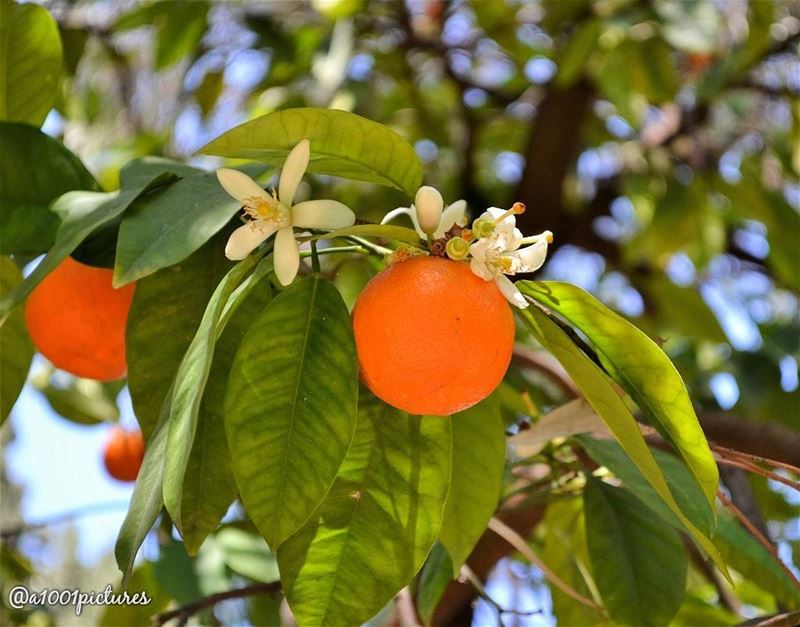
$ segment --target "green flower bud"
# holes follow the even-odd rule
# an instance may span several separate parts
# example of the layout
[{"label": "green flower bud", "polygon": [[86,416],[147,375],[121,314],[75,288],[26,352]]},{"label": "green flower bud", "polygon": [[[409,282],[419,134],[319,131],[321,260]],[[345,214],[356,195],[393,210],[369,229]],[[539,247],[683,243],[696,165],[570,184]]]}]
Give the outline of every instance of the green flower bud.
[{"label": "green flower bud", "polygon": [[449,258],[456,261],[465,259],[469,252],[469,244],[463,237],[456,236],[447,241],[446,247],[446,252]]},{"label": "green flower bud", "polygon": [[495,222],[490,217],[477,218],[473,223],[472,228],[473,235],[477,238],[481,238],[490,236],[494,230],[495,226]]}]

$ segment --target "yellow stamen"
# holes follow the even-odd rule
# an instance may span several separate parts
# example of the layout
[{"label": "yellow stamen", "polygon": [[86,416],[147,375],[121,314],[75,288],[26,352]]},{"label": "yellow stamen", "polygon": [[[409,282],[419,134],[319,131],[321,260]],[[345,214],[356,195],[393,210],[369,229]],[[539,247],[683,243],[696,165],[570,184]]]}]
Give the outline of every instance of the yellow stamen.
[{"label": "yellow stamen", "polygon": [[526,207],[523,203],[519,202],[515,202],[513,206],[498,217],[494,219],[494,224],[497,225],[505,219],[511,215],[518,215],[524,213],[526,209]]}]

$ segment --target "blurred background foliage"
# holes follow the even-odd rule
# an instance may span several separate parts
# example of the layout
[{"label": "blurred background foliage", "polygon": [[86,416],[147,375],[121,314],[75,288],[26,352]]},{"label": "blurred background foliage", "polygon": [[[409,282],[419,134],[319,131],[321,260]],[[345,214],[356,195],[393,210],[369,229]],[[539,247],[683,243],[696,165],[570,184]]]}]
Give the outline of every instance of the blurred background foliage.
[{"label": "blurred background foliage", "polygon": [[[54,18],[63,47],[60,94],[42,127],[81,158],[105,190],[116,189],[120,167],[135,157],[155,154],[213,168],[217,160],[192,155],[217,134],[253,117],[288,107],[313,106],[348,110],[393,127],[412,143],[426,166],[426,183],[441,189],[447,202],[465,197],[474,216],[488,206],[522,201],[529,209],[519,220],[523,232],[554,231],[554,252],[539,277],[569,281],[587,289],[661,341],[684,377],[708,435],[723,445],[763,441],[764,453],[777,448],[790,457],[800,449],[800,394],[798,390],[800,261],[800,3],[774,0],[541,0],[365,1],[50,0],[43,3]],[[214,590],[214,577],[251,580],[267,573],[246,560],[270,560],[263,547],[244,549],[255,538],[234,524],[217,534],[194,568],[166,532],[160,558],[138,571],[138,578],[159,580],[165,599],[190,600],[197,590]],[[800,564],[800,536],[795,497],[756,476],[745,480],[729,469],[722,479],[788,564]],[[59,414],[80,423],[117,419],[116,387],[63,379],[39,371],[32,381]],[[310,184],[353,207],[359,217],[374,220],[407,200],[394,190],[318,176]],[[521,599],[532,597],[547,608],[544,615],[513,617],[521,624],[547,624],[553,620],[541,574],[514,561],[497,567]],[[714,598],[707,581],[690,577],[691,598],[678,617],[683,623],[724,624],[733,608]],[[779,610],[783,603],[751,580],[738,589],[742,615]],[[337,281],[349,303],[376,268],[355,258],[338,267]],[[3,573],[36,572],[10,534],[1,554]],[[60,538],[56,570],[72,573],[71,585],[93,579],[72,562],[68,539]],[[9,523],[16,490],[4,480],[4,519]],[[111,615],[104,624],[137,624],[138,618]],[[579,613],[562,615],[565,624],[590,618]],[[475,612],[476,625],[487,617],[485,602]],[[13,620],[53,620],[34,613]],[[230,609],[242,621],[246,606]]]}]

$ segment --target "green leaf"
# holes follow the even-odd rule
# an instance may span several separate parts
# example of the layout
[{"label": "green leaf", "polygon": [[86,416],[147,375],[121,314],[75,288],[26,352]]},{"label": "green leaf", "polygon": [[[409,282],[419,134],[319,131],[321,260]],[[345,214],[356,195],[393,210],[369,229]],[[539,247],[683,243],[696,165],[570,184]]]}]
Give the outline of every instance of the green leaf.
[{"label": "green leaf", "polygon": [[116,422],[119,418],[119,410],[116,404],[114,395],[110,394],[110,390],[101,382],[89,379],[74,378],[66,387],[58,387],[53,384],[49,375],[42,381],[33,376],[33,385],[43,393],[53,410],[61,416],[73,422],[81,424],[97,424],[103,422]]},{"label": "green leaf", "polygon": [[584,355],[561,329],[536,307],[530,307],[521,311],[523,319],[537,340],[556,357],[583,393],[589,403],[601,417],[629,457],[700,547],[705,550],[725,576],[729,577],[722,558],[714,545],[686,516],[676,501],[652,453],[648,447],[634,418],[601,369]]},{"label": "green leaf", "polygon": [[48,209],[51,202],[69,190],[97,190],[98,186],[81,161],[58,141],[44,134],[37,128],[24,124],[2,122],[0,126],[0,214],[0,252],[29,255],[44,253],[52,246],[59,221],[59,217]]},{"label": "green leaf", "polygon": [[[585,436],[575,438],[591,457],[599,464],[606,467],[617,476],[632,493],[667,522],[682,530],[683,526],[676,516],[664,502],[649,482],[636,467],[620,446],[615,441],[595,439]],[[665,477],[670,489],[681,509],[692,523],[706,535],[712,537],[716,531],[716,527],[713,512],[707,507],[701,490],[683,463],[673,455],[659,450],[651,450]]]},{"label": "green leaf", "polygon": [[159,547],[158,559],[153,565],[155,575],[159,587],[165,591],[179,604],[186,604],[198,599],[202,594],[197,574],[194,567],[194,562],[187,553],[186,549],[182,543],[171,537]]},{"label": "green leaf", "polygon": [[332,239],[338,237],[346,237],[350,236],[363,237],[380,237],[416,245],[420,244],[420,236],[415,230],[405,227],[392,225],[364,224],[362,225],[356,225],[321,234],[316,235],[310,238],[309,241],[324,239]]},{"label": "green leaf", "polygon": [[241,207],[241,203],[230,196],[220,185],[214,173],[203,173],[187,176],[167,187],[139,199],[125,216],[120,226],[114,274],[114,286],[119,287],[148,275],[162,268],[170,266],[185,259],[225,226]]},{"label": "green leaf", "polygon": [[359,402],[359,420],[356,435],[334,485],[310,521],[278,548],[278,560],[285,594],[299,625],[360,625],[376,614],[420,569],[438,534],[450,476],[451,420],[434,417],[411,417],[379,401],[363,390]]},{"label": "green leaf", "polygon": [[[104,608],[97,624],[101,627],[138,627],[149,624],[151,617],[166,608],[170,601],[170,597],[159,584],[154,571],[154,564],[150,562],[144,562],[135,570],[130,578],[128,589],[133,593],[145,591],[151,600],[150,604],[132,604],[108,605]],[[122,589],[121,585],[114,588],[116,593],[120,593]]]},{"label": "green leaf", "polygon": [[62,222],[57,232],[54,245],[29,276],[0,301],[0,322],[12,311],[12,309],[22,302],[41,281],[48,274],[54,269],[90,234],[121,215],[138,196],[174,178],[171,174],[159,174],[152,176],[132,177],[131,187],[110,193],[82,192],[69,192],[60,197],[54,204],[54,210],[62,214]]},{"label": "green leaf", "polygon": [[18,4],[9,0],[1,0],[0,5],[0,120],[24,122],[40,127],[57,98],[62,62],[62,48],[58,27],[54,19],[44,7],[32,3]]},{"label": "green leaf", "polygon": [[[542,560],[553,572],[574,590],[587,598],[594,598],[599,602],[595,584],[590,572],[589,557],[586,541],[586,529],[583,500],[579,498],[570,498],[552,502],[547,507],[543,523],[545,530],[545,542]],[[553,613],[563,625],[589,625],[606,624],[607,620],[600,612],[577,601],[557,587],[551,586]]]},{"label": "green leaf", "polygon": [[598,18],[579,23],[576,27],[576,31],[567,41],[557,61],[558,72],[553,82],[560,87],[565,88],[570,86],[583,76],[588,60],[597,48],[599,38],[605,28],[603,20]]},{"label": "green leaf", "polygon": [[204,154],[259,160],[275,166],[282,166],[289,151],[303,138],[311,141],[311,160],[307,171],[381,184],[399,189],[413,197],[421,184],[423,176],[422,164],[412,146],[390,128],[357,115],[343,111],[327,109],[297,108],[272,113],[247,122],[223,134],[200,150]]},{"label": "green leaf", "polygon": [[667,625],[682,603],[685,591],[688,562],[686,550],[678,534],[673,528],[666,526],[637,498],[623,489],[614,487],[591,477],[584,490],[584,502],[587,545],[595,581],[605,606],[614,620],[631,625]]},{"label": "green leaf", "polygon": [[206,73],[202,82],[195,92],[195,98],[201,110],[203,117],[206,118],[213,110],[224,88],[224,73],[221,71],[212,71]]},{"label": "green leaf", "polygon": [[501,415],[494,396],[471,408],[451,416],[453,442],[452,449],[450,489],[445,506],[439,538],[452,560],[453,574],[457,575],[462,565],[483,533],[500,500],[503,484],[505,453],[505,431]]},{"label": "green leaf", "polygon": [[415,594],[415,603],[417,611],[425,626],[432,625],[435,611],[445,591],[453,580],[454,568],[447,551],[440,542],[436,542],[433,547],[416,581]]},{"label": "green leaf", "polygon": [[[184,476],[182,492],[180,528],[189,553],[194,554],[208,534],[215,528],[238,494],[225,432],[224,419],[224,402],[230,370],[237,351],[247,331],[272,298],[272,291],[267,280],[258,281],[260,272],[252,282],[247,292],[240,296],[241,304],[231,316],[215,346],[213,359],[201,405],[191,451]],[[271,261],[262,261],[264,268],[271,268]]]},{"label": "green leaf", "polygon": [[238,574],[254,580],[266,583],[278,581],[279,577],[277,558],[275,554],[271,552],[263,539],[256,535],[234,527],[226,527],[218,532],[214,537],[223,554],[225,562],[229,568]]},{"label": "green leaf", "polygon": [[135,415],[145,436],[149,437],[158,419],[162,404],[185,353],[200,323],[207,304],[217,285],[233,264],[224,257],[225,239],[217,236],[185,260],[156,272],[138,281],[129,313],[126,334],[126,355],[128,367],[128,383]]},{"label": "green leaf", "polygon": [[[183,488],[198,424],[203,396],[211,368],[216,340],[224,328],[223,314],[230,301],[231,314],[242,298],[230,299],[233,293],[242,283],[242,289],[245,294],[267,273],[271,271],[271,257],[259,266],[261,270],[246,276],[259,261],[258,255],[251,255],[234,266],[217,286],[207,305],[199,326],[182,360],[175,377],[171,403],[168,441],[164,477],[164,504],[182,533],[183,509]],[[197,490],[196,478],[191,479],[190,484]],[[190,497],[189,502],[194,503],[196,498]],[[198,444],[206,445],[205,439]]]},{"label": "green leaf", "polygon": [[242,501],[250,518],[273,549],[303,525],[325,496],[346,453],[354,432],[357,416],[357,363],[350,316],[335,287],[318,275],[294,283],[274,299],[250,328],[243,340],[232,366],[225,405],[226,432],[230,449],[234,451],[233,466]]},{"label": "green leaf", "polygon": [[559,314],[585,334],[593,344],[604,367],[635,401],[659,431],[675,448],[702,488],[711,509],[714,510],[719,477],[718,470],[703,432],[700,426],[684,383],[675,367],[659,346],[633,325],[609,309],[585,291],[571,284],[556,282],[532,282],[524,281],[517,284],[523,293]]},{"label": "green leaf", "polygon": [[717,540],[721,552],[732,568],[739,572],[745,579],[751,581],[765,591],[774,596],[778,602],[792,609],[800,609],[800,582],[791,576],[775,557],[735,519],[727,513],[719,517],[719,529]]},{"label": "green leaf", "polygon": [[[0,396],[0,424],[5,422],[25,383],[34,352],[34,348],[28,335],[22,310],[16,310],[0,326]],[[22,281],[22,273],[14,262],[9,257],[4,256],[0,258],[0,298],[5,298],[8,293]]]},{"label": "green leaf", "polygon": [[144,457],[135,484],[128,511],[120,529],[115,546],[115,555],[117,564],[122,573],[122,584],[126,587],[132,571],[136,555],[142,543],[152,527],[163,505],[162,489],[164,472],[164,466],[168,429],[167,421],[169,413],[171,390],[163,404],[160,419],[147,443]]}]

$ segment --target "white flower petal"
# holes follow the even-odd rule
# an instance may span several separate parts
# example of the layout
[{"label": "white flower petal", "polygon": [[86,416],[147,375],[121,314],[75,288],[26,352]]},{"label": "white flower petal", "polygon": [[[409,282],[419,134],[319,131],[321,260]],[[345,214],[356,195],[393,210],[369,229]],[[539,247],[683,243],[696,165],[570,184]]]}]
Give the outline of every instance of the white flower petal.
[{"label": "white flower petal", "polygon": [[520,267],[518,272],[533,272],[539,269],[543,264],[546,258],[548,249],[548,243],[543,240],[530,246],[517,250],[512,254],[520,260]]},{"label": "white flower petal", "polygon": [[338,229],[353,225],[355,221],[354,213],[343,203],[333,200],[312,200],[302,202],[292,207],[292,224],[300,228],[321,229]]},{"label": "white flower petal", "polygon": [[241,202],[245,202],[245,199],[254,197],[261,198],[269,198],[269,196],[263,188],[251,178],[242,172],[233,169],[225,168],[221,168],[216,171],[217,178],[224,189],[233,197]]},{"label": "white flower petal", "polygon": [[492,272],[485,263],[473,257],[470,261],[470,268],[473,273],[484,280],[489,281],[495,278]]},{"label": "white flower petal", "polygon": [[236,229],[230,236],[225,248],[225,254],[228,259],[235,260],[241,260],[245,258],[260,244],[276,231],[276,227],[272,223],[260,220],[252,221]]},{"label": "white flower petal", "polygon": [[418,223],[423,232],[432,234],[436,231],[440,224],[444,205],[442,196],[439,191],[432,187],[428,186],[423,186],[417,191],[414,204]]},{"label": "white flower petal", "polygon": [[496,284],[505,298],[513,305],[522,309],[527,308],[529,304],[522,294],[510,279],[504,275],[500,274],[495,279]]},{"label": "white flower petal", "polygon": [[293,231],[291,227],[286,227],[278,230],[275,241],[274,250],[274,268],[275,274],[282,286],[287,286],[292,283],[298,272],[300,260],[298,246]]},{"label": "white flower petal", "polygon": [[399,215],[411,215],[412,209],[404,207],[399,207],[389,212],[382,220],[380,224],[385,224],[389,222]]},{"label": "white flower petal", "polygon": [[308,166],[310,157],[310,140],[304,139],[295,146],[287,157],[282,171],[280,177],[278,194],[280,202],[289,207],[291,207],[298,186]]},{"label": "white flower petal", "polygon": [[443,231],[447,231],[455,224],[462,226],[466,225],[467,220],[466,215],[466,209],[467,205],[465,200],[458,200],[444,209],[440,223],[440,227]]}]

